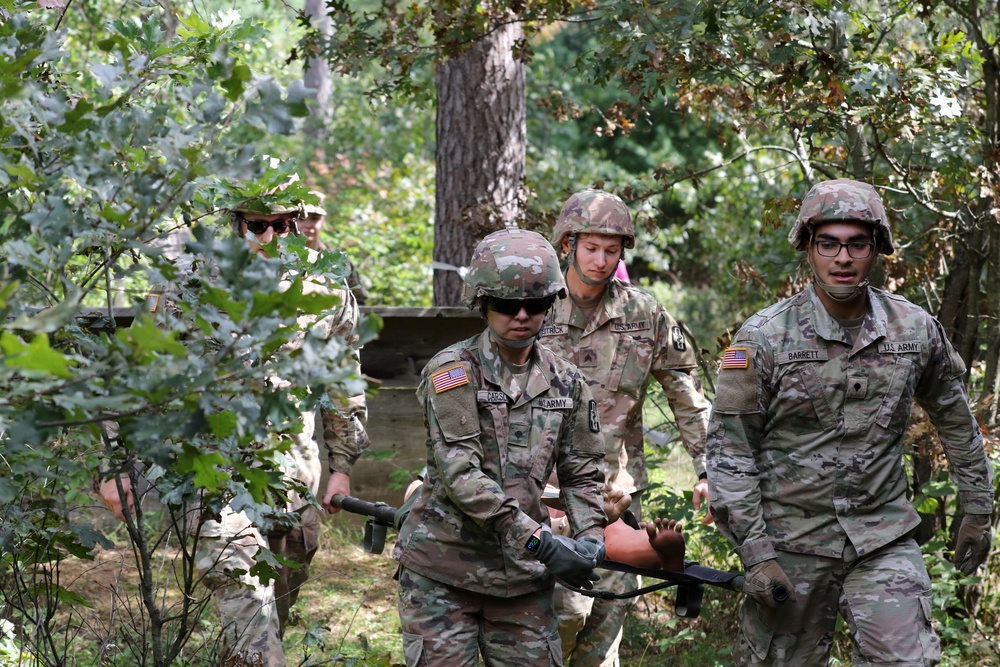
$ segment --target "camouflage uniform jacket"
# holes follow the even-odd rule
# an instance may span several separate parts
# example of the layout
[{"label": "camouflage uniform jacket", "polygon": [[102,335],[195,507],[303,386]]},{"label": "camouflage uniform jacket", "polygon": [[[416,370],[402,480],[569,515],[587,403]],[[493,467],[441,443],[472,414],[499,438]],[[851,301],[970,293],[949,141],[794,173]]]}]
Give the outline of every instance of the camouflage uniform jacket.
[{"label": "camouflage uniform jacket", "polygon": [[[350,474],[354,463],[370,443],[363,425],[366,414],[365,398],[363,394],[346,398],[332,392],[329,396],[335,408],[329,409],[302,411],[302,431],[290,435],[292,445],[284,454],[285,460],[282,469],[287,476],[309,489],[314,496],[318,493],[322,472],[319,443],[327,446],[329,471]],[[353,347],[356,338],[354,332],[358,317],[357,303],[350,291],[330,288],[308,277],[303,283],[303,293],[320,292],[340,296],[341,306],[312,325],[313,331],[326,340],[338,338]],[[286,511],[295,511],[307,505],[308,500],[292,490]],[[356,348],[352,350],[345,362],[351,365],[356,376],[361,377],[359,357]],[[316,317],[309,315],[299,317],[300,325],[309,325]],[[268,380],[276,387],[288,385],[281,378],[273,377]],[[289,283],[281,282],[281,289],[287,289]],[[294,344],[289,344],[286,351],[290,351]]]},{"label": "camouflage uniform jacket", "polygon": [[454,345],[437,354],[424,369],[417,394],[424,407],[428,438],[427,478],[399,534],[393,555],[402,565],[436,581],[478,593],[509,598],[551,587],[554,581],[543,566],[524,547],[538,526],[549,521],[541,499],[546,480],[555,466],[562,484],[562,496],[575,536],[591,535],[603,541],[604,513],[600,489],[604,482],[599,463],[605,453],[596,407],[586,384],[575,368],[543,347],[535,344],[524,388],[501,360],[496,345],[486,332]]},{"label": "camouflage uniform jacket", "polygon": [[919,516],[907,498],[908,481],[903,465],[905,435],[913,399],[926,409],[941,439],[962,508],[969,513],[990,513],[993,503],[992,470],[961,379],[966,367],[935,318],[902,297],[869,287],[867,311],[857,340],[832,318],[811,286],[796,296],[758,312],[741,327],[723,360],[707,443],[711,509],[720,530],[734,543],[746,566],[774,557],[774,549],[840,558],[848,539],[861,557],[903,536],[919,524]]},{"label": "camouflage uniform jacket", "polygon": [[557,301],[549,312],[539,340],[557,353],[575,364],[584,374],[597,402],[606,444],[606,476],[612,486],[630,493],[647,488],[648,480],[644,454],[642,411],[650,374],[661,384],[677,421],[684,446],[692,457],[696,475],[704,473],[704,451],[710,404],[704,396],[696,371],[696,357],[680,326],[648,292],[617,279],[612,279],[592,319],[585,322],[583,313],[569,298]]}]

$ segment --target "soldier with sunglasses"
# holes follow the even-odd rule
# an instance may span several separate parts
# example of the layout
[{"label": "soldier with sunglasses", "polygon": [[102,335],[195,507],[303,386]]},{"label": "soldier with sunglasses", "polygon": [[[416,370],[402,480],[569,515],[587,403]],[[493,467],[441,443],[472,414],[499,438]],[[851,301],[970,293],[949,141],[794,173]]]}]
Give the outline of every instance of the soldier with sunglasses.
[{"label": "soldier with sunglasses", "polygon": [[[228,645],[247,664],[284,665],[284,658],[280,642],[301,586],[309,579],[309,566],[317,550],[320,520],[317,510],[303,495],[291,490],[286,506],[274,508],[279,519],[267,535],[263,535],[244,513],[224,509],[220,517],[204,523],[197,564],[207,583],[213,585],[221,616],[231,636]],[[350,495],[350,475],[354,463],[369,443],[363,424],[366,414],[364,394],[347,398],[331,396],[335,408],[302,412],[302,431],[288,436],[292,441],[282,470],[290,484],[306,487],[330,514],[340,510],[330,504],[334,494]],[[232,211],[232,227],[254,252],[267,257],[267,247],[274,239],[296,234],[302,208],[298,202],[269,203],[262,212],[259,205],[243,204]],[[350,291],[326,285],[306,276],[302,290],[339,294],[343,304],[325,317],[306,316],[314,331],[327,338],[339,337],[353,344],[359,309]],[[248,573],[257,552],[263,546],[297,566],[282,564],[276,579],[265,586]],[[321,460],[319,445],[325,444],[330,474],[326,488],[320,496]],[[267,379],[274,387],[286,384],[280,377]],[[356,351],[354,355],[355,374],[360,378],[360,366]]]},{"label": "soldier with sunglasses", "polygon": [[[200,526],[196,565],[199,576],[214,592],[223,626],[223,646],[227,665],[284,666],[285,658],[281,642],[291,608],[309,575],[309,566],[318,546],[319,515],[307,498],[292,490],[285,505],[274,508],[275,520],[266,536],[245,514],[227,507]],[[330,396],[334,409],[303,411],[301,431],[283,436],[291,439],[282,471],[289,486],[303,486],[319,499],[321,473],[320,441],[326,446],[330,476],[321,500],[325,510],[332,513],[341,511],[330,504],[334,494],[350,495],[350,476],[353,464],[369,443],[364,427],[366,409],[364,394],[352,397]],[[229,212],[233,232],[245,240],[252,252],[267,257],[267,247],[274,239],[296,234],[302,208],[297,202],[280,200],[280,193],[267,203],[245,202]],[[304,315],[300,321],[325,339],[340,338],[353,345],[358,314],[357,304],[349,291],[332,287],[311,276],[304,277],[302,290],[339,294],[342,305],[322,318]],[[128,475],[118,480],[105,480],[97,487],[102,501],[120,520],[141,501],[145,488],[134,493]],[[281,565],[276,579],[266,585],[249,573],[261,548],[267,548],[299,567]],[[288,386],[286,381],[272,376],[265,380],[275,387]],[[356,376],[361,377],[357,350],[351,358]],[[118,493],[117,483],[121,483],[124,496]]]},{"label": "soldier with sunglasses", "polygon": [[[464,284],[464,299],[470,308],[480,308],[487,331],[440,351],[423,370],[418,390],[428,432],[426,477],[399,534],[393,555],[399,562],[399,609],[407,667],[475,667],[481,658],[488,667],[547,667],[561,663],[552,596],[554,577],[590,589],[604,555],[603,530],[606,521],[601,494],[604,447],[596,405],[582,376],[572,365],[535,342],[547,308],[566,292],[555,251],[539,233],[519,230],[504,230],[488,235],[476,248]],[[562,483],[561,496],[575,538],[553,534],[542,497],[546,480],[555,469]]]},{"label": "soldier with sunglasses", "polygon": [[[953,560],[964,575],[973,574],[989,554],[994,493],[992,469],[962,381],[967,367],[937,321],[923,309],[901,297],[869,286],[869,276],[880,255],[895,252],[884,205],[873,186],[845,178],[817,183],[805,196],[788,241],[804,253],[814,282],[799,294],[754,314],[736,334],[722,361],[707,443],[711,506],[718,528],[733,543],[747,570],[746,593],[734,654],[736,665],[827,665],[841,614],[854,640],[854,665],[931,666],[941,661],[940,645],[931,624],[931,584],[920,549],[911,534],[921,521],[910,500],[904,461],[907,428],[914,400],[926,410],[940,437],[963,515]],[[771,592],[780,584],[791,592],[791,598],[779,607]]]},{"label": "soldier with sunglasses", "polygon": [[[709,405],[702,392],[694,350],[680,326],[649,293],[614,276],[625,249],[634,247],[634,232],[630,212],[619,196],[599,190],[589,189],[573,194],[563,205],[553,232],[553,245],[562,251],[568,263],[565,276],[570,297],[552,306],[538,340],[580,368],[597,401],[606,449],[605,472],[609,488],[631,494],[633,514],[641,520],[641,496],[649,484],[644,454],[642,410],[650,377],[655,378],[663,388],[678,425],[682,441],[693,460],[695,478],[693,501],[697,510],[708,493],[704,464],[704,445]],[[610,667],[619,665],[618,654],[624,620],[632,600],[593,599],[557,586],[556,600],[564,658],[575,667]],[[599,587],[618,594],[637,587],[636,576],[617,572],[604,574]]]}]

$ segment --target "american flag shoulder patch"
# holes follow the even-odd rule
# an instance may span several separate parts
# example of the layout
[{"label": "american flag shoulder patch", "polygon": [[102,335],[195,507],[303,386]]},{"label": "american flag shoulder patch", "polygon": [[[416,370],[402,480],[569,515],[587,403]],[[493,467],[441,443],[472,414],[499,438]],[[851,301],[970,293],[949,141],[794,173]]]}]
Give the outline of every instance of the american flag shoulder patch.
[{"label": "american flag shoulder patch", "polygon": [[749,361],[748,348],[729,347],[725,352],[722,361],[722,369],[745,369],[749,367]]},{"label": "american flag shoulder patch", "polygon": [[468,377],[463,366],[455,365],[435,373],[430,377],[436,394],[469,383]]}]

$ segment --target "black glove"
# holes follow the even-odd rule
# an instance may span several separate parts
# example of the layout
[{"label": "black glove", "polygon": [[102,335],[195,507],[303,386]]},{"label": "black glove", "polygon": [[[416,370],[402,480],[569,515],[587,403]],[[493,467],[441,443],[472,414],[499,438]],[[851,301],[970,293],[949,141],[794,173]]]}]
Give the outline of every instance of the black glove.
[{"label": "black glove", "polygon": [[988,555],[992,541],[991,520],[990,515],[982,515],[966,514],[963,519],[958,532],[953,562],[958,569],[965,575],[973,575]]},{"label": "black glove", "polygon": [[590,536],[586,536],[576,540],[577,548],[593,556],[595,560],[595,567],[600,567],[606,556],[606,552],[604,544],[597,538]]},{"label": "black glove", "polygon": [[763,561],[752,566],[747,571],[743,589],[745,593],[761,604],[773,609],[787,600],[795,600],[795,595],[793,586],[776,559],[771,559]]},{"label": "black glove", "polygon": [[604,558],[605,549],[598,539],[586,537],[579,540],[554,534],[547,525],[542,525],[538,544],[533,553],[557,579],[573,587],[588,590],[593,589],[593,584],[601,578],[594,570]]}]

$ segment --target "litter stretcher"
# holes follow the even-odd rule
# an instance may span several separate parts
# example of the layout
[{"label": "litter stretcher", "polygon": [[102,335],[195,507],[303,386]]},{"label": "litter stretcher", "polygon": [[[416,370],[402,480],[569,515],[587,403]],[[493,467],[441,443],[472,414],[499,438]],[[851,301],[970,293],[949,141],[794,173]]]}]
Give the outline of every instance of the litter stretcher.
[{"label": "litter stretcher", "polygon": [[[742,593],[745,579],[743,574],[719,570],[688,562],[683,572],[634,566],[606,559],[599,568],[633,574],[661,581],[655,584],[618,594],[596,590],[584,590],[568,586],[570,589],[591,597],[606,599],[625,599],[676,586],[675,612],[678,617],[696,618],[700,613],[704,589],[706,584]],[[398,529],[408,512],[409,507],[396,508],[382,502],[371,502],[350,496],[334,495],[330,504],[348,512],[368,517],[364,529],[364,548],[366,552],[376,554],[382,553],[388,528]],[[775,602],[783,603],[788,597],[788,590],[779,586],[774,591]]]}]

